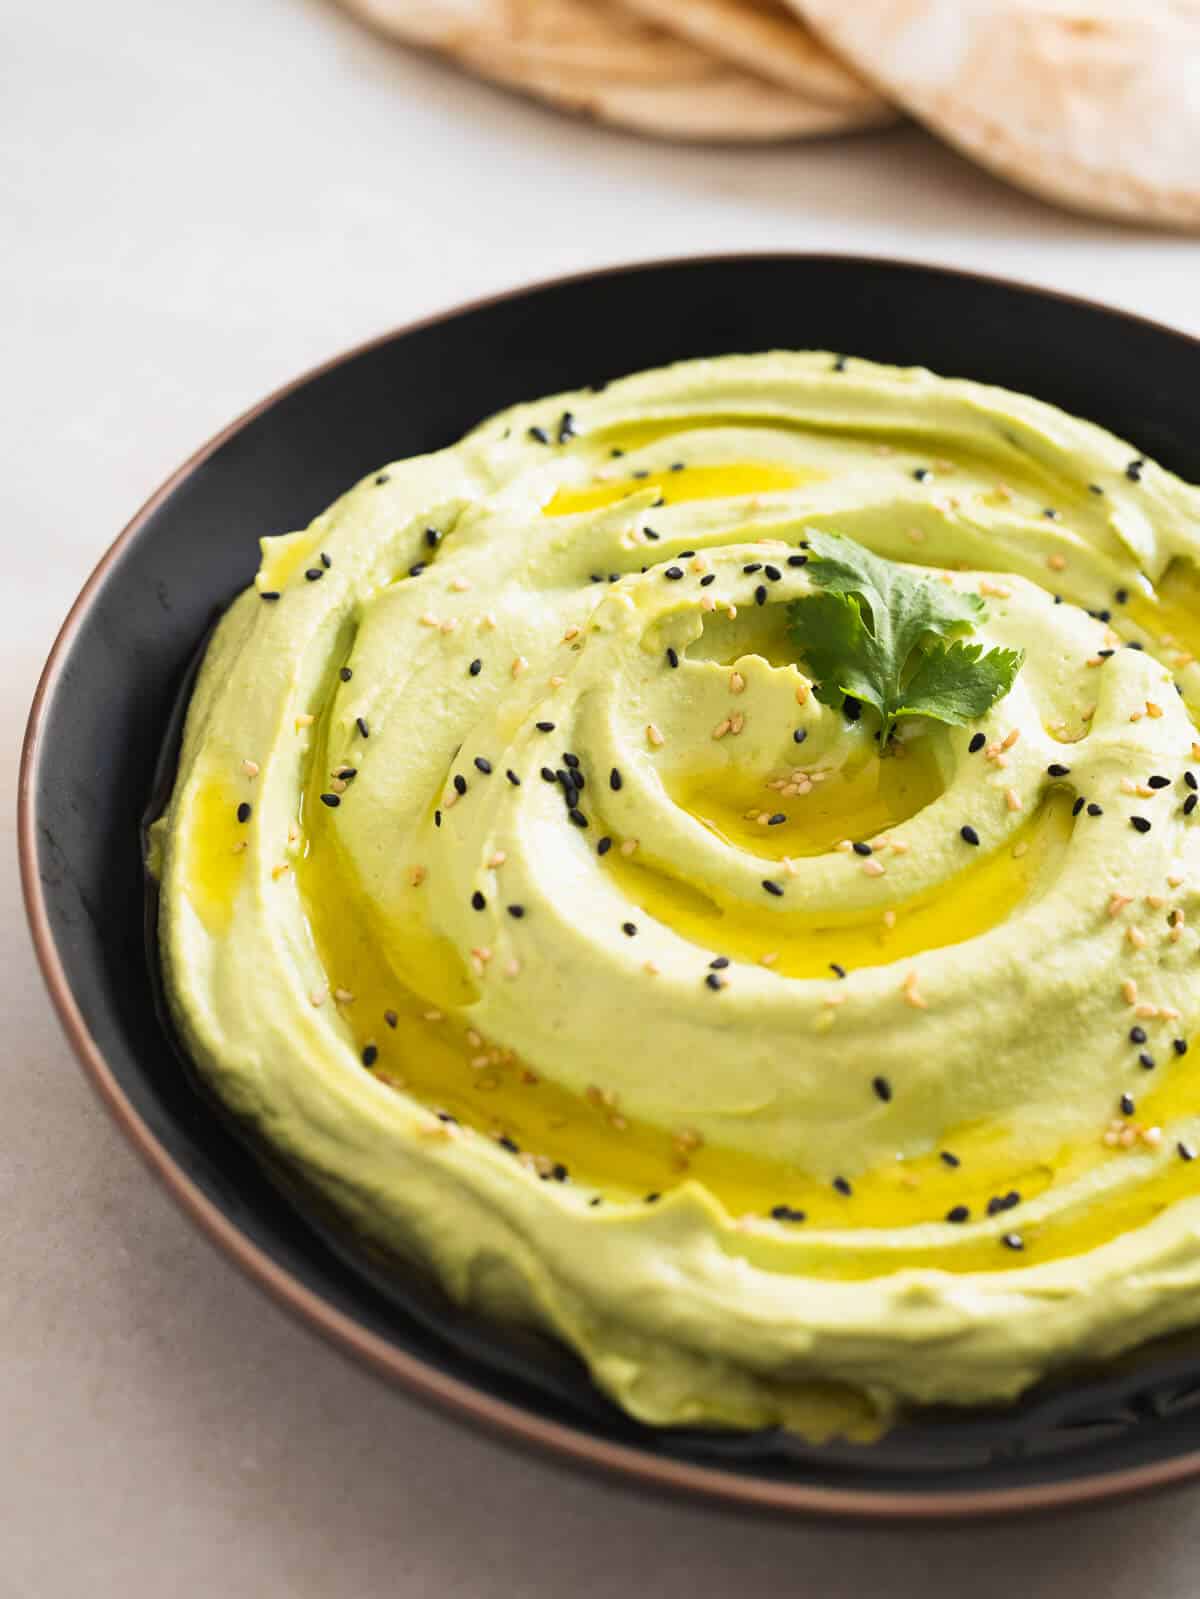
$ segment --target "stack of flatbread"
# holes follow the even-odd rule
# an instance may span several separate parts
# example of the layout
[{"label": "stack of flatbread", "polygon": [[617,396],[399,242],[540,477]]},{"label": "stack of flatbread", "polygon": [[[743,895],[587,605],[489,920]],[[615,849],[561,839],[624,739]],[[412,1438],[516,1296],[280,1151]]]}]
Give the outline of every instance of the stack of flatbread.
[{"label": "stack of flatbread", "polygon": [[350,10],[392,37],[441,52],[476,73],[578,113],[647,133],[674,139],[768,141],[883,127],[905,114],[916,118],[959,150],[1009,181],[1069,207],[1124,219],[1200,229],[1200,0],[341,0]]}]

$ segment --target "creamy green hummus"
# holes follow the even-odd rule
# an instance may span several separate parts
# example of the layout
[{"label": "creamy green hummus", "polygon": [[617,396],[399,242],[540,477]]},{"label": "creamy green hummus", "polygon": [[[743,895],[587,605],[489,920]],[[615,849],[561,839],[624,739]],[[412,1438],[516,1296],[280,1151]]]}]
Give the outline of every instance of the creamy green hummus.
[{"label": "creamy green hummus", "polygon": [[[642,1420],[869,1434],[905,1404],[1002,1401],[1053,1370],[1200,1320],[1200,1049],[1187,1049],[1200,1012],[1200,750],[1190,708],[1200,705],[1200,494],[1104,431],[1021,394],[815,352],[692,362],[504,412],[449,449],[373,472],[302,532],[263,540],[260,573],[221,622],[194,693],[174,795],[157,833],[163,966],[176,1023],[210,1087],[373,1248],[430,1265],[453,1296],[490,1316],[549,1329],[580,1352],[600,1386]],[[977,640],[1026,652],[1012,691],[968,727],[910,718],[882,757],[872,712],[820,699],[788,628],[789,605],[814,591],[803,553],[811,529],[840,534],[986,602]]]}]

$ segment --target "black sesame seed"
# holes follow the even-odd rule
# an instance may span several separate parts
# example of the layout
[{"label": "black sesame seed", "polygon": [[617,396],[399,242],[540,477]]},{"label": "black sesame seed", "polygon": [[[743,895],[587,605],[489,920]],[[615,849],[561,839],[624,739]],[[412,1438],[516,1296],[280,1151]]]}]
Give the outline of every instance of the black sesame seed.
[{"label": "black sesame seed", "polygon": [[752,562],[743,566],[742,570],[744,574],[749,575],[756,573],[762,569],[762,562]]},{"label": "black sesame seed", "polygon": [[545,444],[549,444],[549,438],[545,430],[539,426],[530,426],[528,429],[528,436],[538,443]]},{"label": "black sesame seed", "polygon": [[514,918],[519,919],[523,918],[525,914],[525,907],[520,904],[511,904],[506,907],[509,915]]},{"label": "black sesame seed", "polygon": [[1146,1070],[1153,1070],[1155,1066],[1155,1061],[1153,1056],[1145,1051],[1141,1051],[1138,1056],[1139,1065]]},{"label": "black sesame seed", "polygon": [[1060,520],[1060,514],[1058,510],[1052,507],[1045,507],[1042,513],[1045,518],[1052,520]]},{"label": "black sesame seed", "polygon": [[620,580],[621,574],[619,573],[609,573],[607,579],[610,584],[616,583]]},{"label": "black sesame seed", "polygon": [[468,786],[464,777],[460,774],[455,774],[453,781],[453,787],[459,796],[464,796],[468,791]]},{"label": "black sesame seed", "polygon": [[1142,816],[1130,816],[1131,825],[1139,832],[1143,834],[1148,833],[1151,829],[1151,822]]},{"label": "black sesame seed", "polygon": [[913,478],[918,482],[923,483],[932,479],[933,473],[929,469],[921,467],[914,470],[912,474]]},{"label": "black sesame seed", "polygon": [[874,853],[871,845],[863,841],[855,841],[852,846],[854,852],[859,856],[868,857]]},{"label": "black sesame seed", "polygon": [[966,1205],[958,1204],[951,1208],[946,1214],[946,1221],[958,1224],[966,1222],[969,1218],[969,1209]]},{"label": "black sesame seed", "polygon": [[1195,809],[1200,796],[1193,792],[1188,794],[1183,803],[1182,810],[1184,815],[1191,815]]},{"label": "black sesame seed", "polygon": [[568,815],[571,822],[577,827],[583,829],[588,827],[588,819],[582,811],[576,807],[571,807],[568,811]]},{"label": "black sesame seed", "polygon": [[779,897],[783,895],[784,891],[781,885],[777,882],[765,878],[762,882],[762,886],[766,892],[774,896]]},{"label": "black sesame seed", "polygon": [[320,796],[321,802],[330,808],[336,808],[341,804],[340,796],[334,793],[322,793]]},{"label": "black sesame seed", "polygon": [[540,774],[543,780],[549,783],[554,783],[556,780],[555,772],[547,766],[543,766],[540,770]]},{"label": "black sesame seed", "polygon": [[767,598],[767,590],[765,585],[759,585],[755,588],[754,595],[755,603],[759,606],[763,606]]},{"label": "black sesame seed", "polygon": [[244,824],[248,822],[252,813],[252,808],[249,802],[243,802],[238,805],[236,813],[238,822]]},{"label": "black sesame seed", "polygon": [[699,586],[706,587],[712,584],[715,580],[716,574],[710,573],[701,577]]},{"label": "black sesame seed", "polygon": [[952,1168],[959,1168],[962,1160],[950,1151],[942,1151],[939,1156],[943,1163]]},{"label": "black sesame seed", "polygon": [[847,357],[839,355],[833,362],[831,370],[837,373],[845,373],[847,364]]},{"label": "black sesame seed", "polygon": [[889,1080],[882,1076],[877,1076],[873,1079],[872,1086],[878,1099],[885,1103],[890,1102],[892,1098],[892,1089]]},{"label": "black sesame seed", "polygon": [[964,842],[973,846],[978,846],[980,843],[980,838],[976,830],[968,824],[964,824],[960,829],[960,835]]},{"label": "black sesame seed", "polygon": [[339,669],[339,676],[342,682],[348,682],[353,678],[353,670],[347,666],[344,666]]},{"label": "black sesame seed", "polygon": [[1147,1039],[1146,1030],[1139,1025],[1135,1025],[1130,1030],[1129,1035],[1130,1041],[1136,1045],[1141,1045],[1145,1043]]},{"label": "black sesame seed", "polygon": [[1123,605],[1128,602],[1129,595],[1127,590],[1122,588],[1115,591],[1114,598],[1117,604]]},{"label": "black sesame seed", "polygon": [[385,473],[379,473],[374,480],[376,485],[380,486],[389,481],[389,474]]},{"label": "black sesame seed", "polygon": [[612,839],[608,836],[604,836],[599,839],[597,845],[597,853],[602,856],[608,853],[612,846]]},{"label": "black sesame seed", "polygon": [[1135,1102],[1132,1096],[1127,1093],[1123,1093],[1120,1098],[1119,1105],[1122,1114],[1128,1117],[1133,1115],[1135,1111]]},{"label": "black sesame seed", "polygon": [[669,467],[669,471],[674,472],[678,472],[685,469],[685,463],[682,461],[675,461]]},{"label": "black sesame seed", "polygon": [[275,601],[279,600],[281,596],[280,591],[272,591],[260,590],[260,598],[264,601]]},{"label": "black sesame seed", "polygon": [[566,1166],[560,1162],[554,1165],[551,1172],[551,1176],[558,1182],[563,1182],[567,1180],[569,1174]]},{"label": "black sesame seed", "polygon": [[627,921],[622,924],[622,931],[629,937],[635,936],[637,932],[637,925],[631,922]]},{"label": "black sesame seed", "polygon": [[622,448],[612,447],[609,452],[611,458],[620,458],[624,456],[625,452]]},{"label": "black sesame seed", "polygon": [[398,1023],[398,1016],[396,1011],[389,1009],[383,1012],[385,1022],[389,1028],[395,1029]]},{"label": "black sesame seed", "polygon": [[1049,776],[1056,778],[1063,778],[1070,774],[1070,768],[1060,763],[1053,763],[1046,768]]},{"label": "black sesame seed", "polygon": [[1103,813],[1102,807],[1098,803],[1090,802],[1086,808],[1088,815],[1092,817],[1100,817]]},{"label": "black sesame seed", "polygon": [[1024,1241],[1021,1235],[1017,1233],[1010,1232],[1003,1235],[1002,1242],[1008,1249],[1015,1251],[1020,1251],[1024,1249]]},{"label": "black sesame seed", "polygon": [[1199,787],[1195,774],[1190,770],[1185,770],[1183,774],[1183,779],[1186,786],[1192,791],[1196,791]]},{"label": "black sesame seed", "polygon": [[457,1124],[457,1118],[448,1112],[440,1111],[434,1113],[438,1120],[444,1123]]},{"label": "black sesame seed", "polygon": [[723,988],[724,983],[720,976],[714,972],[709,972],[705,978],[705,985],[712,990],[717,991]]},{"label": "black sesame seed", "polygon": [[727,968],[730,964],[729,958],[723,955],[717,955],[709,964],[711,969],[716,970],[722,970]]},{"label": "black sesame seed", "polygon": [[846,969],[838,963],[834,962],[829,962],[830,968],[839,979],[844,979],[846,976]]},{"label": "black sesame seed", "polygon": [[472,895],[471,900],[472,907],[477,911],[482,911],[486,906],[486,900],[484,895],[480,891],[476,890]]},{"label": "black sesame seed", "polygon": [[969,742],[968,749],[969,753],[976,753],[983,748],[986,742],[986,735],[980,731],[974,734]]},{"label": "black sesame seed", "polygon": [[514,786],[521,786],[521,779],[510,767],[505,774],[509,782]]},{"label": "black sesame seed", "polygon": [[420,575],[426,570],[426,563],[422,562],[417,562],[409,568],[409,576],[416,577]]},{"label": "black sesame seed", "polygon": [[331,559],[327,553],[323,551],[320,554],[320,559],[322,566],[326,569],[330,569],[332,565]]},{"label": "black sesame seed", "polygon": [[656,1203],[661,1197],[660,1192],[655,1191],[645,1195],[644,1202],[648,1204]]},{"label": "black sesame seed", "polygon": [[1185,1055],[1188,1050],[1188,1044],[1186,1040],[1182,1038],[1175,1038],[1172,1042],[1172,1046],[1175,1053],[1180,1056]]},{"label": "black sesame seed", "polygon": [[442,824],[442,813],[440,809],[435,809],[433,818],[434,820],[435,827],[440,828]]},{"label": "black sesame seed", "polygon": [[511,1153],[515,1154],[519,1153],[519,1145],[512,1139],[506,1135],[502,1135],[497,1141],[498,1145]]},{"label": "black sesame seed", "polygon": [[808,732],[806,728],[795,729],[792,736],[794,742],[798,745],[804,743],[808,736]]},{"label": "black sesame seed", "polygon": [[787,563],[789,567],[797,568],[802,567],[807,564],[808,558],[806,555],[793,555],[788,557]]},{"label": "black sesame seed", "polygon": [[486,775],[490,775],[493,769],[490,761],[481,756],[474,757],[474,764],[477,770]]},{"label": "black sesame seed", "polygon": [[441,533],[436,529],[432,527],[426,527],[424,534],[425,544],[432,549],[437,548],[441,539]]},{"label": "black sesame seed", "polygon": [[1105,648],[1097,651],[1097,657],[1101,659],[1108,659],[1116,652],[1110,648]]},{"label": "black sesame seed", "polygon": [[769,581],[776,582],[780,581],[782,577],[781,571],[773,565],[766,564],[763,569],[765,575]]},{"label": "black sesame seed", "polygon": [[324,569],[320,567],[311,567],[305,570],[305,578],[310,582],[314,582],[322,578],[324,574]]},{"label": "black sesame seed", "polygon": [[637,469],[631,474],[633,478],[639,480],[647,478],[650,475],[648,469]]},{"label": "black sesame seed", "polygon": [[1072,816],[1078,816],[1083,809],[1086,802],[1084,796],[1079,796],[1075,801],[1072,807]]},{"label": "black sesame seed", "polygon": [[646,538],[652,541],[659,541],[660,535],[658,532],[646,525],[643,529],[643,533]]},{"label": "black sesame seed", "polygon": [[564,411],[559,424],[557,437],[559,444],[565,444],[570,438],[575,436],[574,418],[570,411]]},{"label": "black sesame seed", "polygon": [[366,739],[370,737],[369,726],[365,717],[360,716],[356,718],[356,724],[358,731],[362,738]]},{"label": "black sesame seed", "polygon": [[470,675],[474,677],[479,675],[482,669],[482,659],[476,658],[470,662],[468,670]]},{"label": "black sesame seed", "polygon": [[678,566],[673,565],[665,569],[663,577],[667,580],[675,581],[683,578],[684,574],[683,569]]},{"label": "black sesame seed", "polygon": [[1093,494],[1102,495],[1104,491],[1101,485],[1093,482],[1088,485],[1089,489]]},{"label": "black sesame seed", "polygon": [[578,756],[572,752],[567,751],[562,753],[562,759],[565,766],[574,770],[578,769],[580,764]]},{"label": "black sesame seed", "polygon": [[779,1204],[771,1208],[770,1214],[771,1218],[779,1221],[802,1222],[806,1219],[806,1213],[802,1210],[794,1208],[786,1204]]},{"label": "black sesame seed", "polygon": [[1147,786],[1153,789],[1161,789],[1169,786],[1170,781],[1167,777],[1157,774],[1150,776],[1147,780]]},{"label": "black sesame seed", "polygon": [[376,1044],[370,1043],[363,1048],[361,1057],[363,1065],[367,1067],[373,1066],[376,1062],[378,1058],[378,1050]]},{"label": "black sesame seed", "polygon": [[1180,1141],[1177,1145],[1177,1150],[1180,1158],[1187,1162],[1193,1161],[1196,1157],[1195,1151],[1188,1143]]},{"label": "black sesame seed", "polygon": [[833,1186],[835,1190],[844,1196],[849,1197],[852,1193],[852,1187],[851,1182],[842,1176],[838,1176],[833,1179]]},{"label": "black sesame seed", "polygon": [[1140,482],[1145,465],[1146,464],[1144,458],[1136,458],[1129,462],[1125,468],[1125,474],[1128,479],[1134,482]]},{"label": "black sesame seed", "polygon": [[785,813],[778,812],[771,815],[768,819],[767,825],[771,826],[780,825],[787,821],[787,817]]}]

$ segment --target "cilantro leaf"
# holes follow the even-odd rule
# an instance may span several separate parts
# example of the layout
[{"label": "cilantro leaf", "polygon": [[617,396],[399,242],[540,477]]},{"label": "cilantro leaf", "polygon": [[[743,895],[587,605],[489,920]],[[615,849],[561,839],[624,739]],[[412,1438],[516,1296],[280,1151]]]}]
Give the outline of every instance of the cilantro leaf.
[{"label": "cilantro leaf", "polygon": [[790,606],[791,632],[816,680],[820,699],[833,704],[847,694],[875,708],[881,718],[880,741],[885,748],[900,715],[924,715],[956,726],[978,718],[1010,690],[1023,661],[1023,652],[963,643],[963,638],[986,613],[981,599],[878,556],[848,537],[810,531],[807,573],[824,591]]}]

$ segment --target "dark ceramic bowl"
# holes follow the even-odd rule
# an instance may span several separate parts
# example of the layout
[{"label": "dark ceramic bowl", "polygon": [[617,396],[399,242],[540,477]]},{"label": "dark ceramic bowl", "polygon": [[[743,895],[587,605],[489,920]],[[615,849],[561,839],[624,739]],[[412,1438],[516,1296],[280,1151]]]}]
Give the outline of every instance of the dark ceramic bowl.
[{"label": "dark ceramic bowl", "polygon": [[160,1022],[145,944],[138,820],[151,795],[182,683],[213,615],[254,575],[260,534],[301,525],[379,462],[447,445],[488,414],[511,403],[689,356],[811,345],[1011,386],[1098,421],[1190,480],[1200,480],[1200,343],[1159,325],[1079,300],[993,279],[886,261],[816,256],[756,256],[659,263],[562,280],[487,301],[383,337],[286,386],[209,442],[149,500],[100,563],[68,617],[45,669],[29,722],[21,775],[19,843],[29,918],[44,976],[73,1048],[117,1121],[187,1212],[253,1277],[325,1336],[421,1397],[508,1437],[644,1484],[755,1506],[882,1518],[976,1515],[1093,1500],[1200,1474],[1200,1339],[1151,1347],[1119,1367],[1036,1392],[1008,1411],[916,1418],[874,1445],[814,1447],[776,1433],[740,1436],[644,1429],[614,1410],[565,1351],[534,1338],[518,1343],[451,1306],[426,1279],[378,1279],[290,1201],[216,1111],[195,1092]]}]

